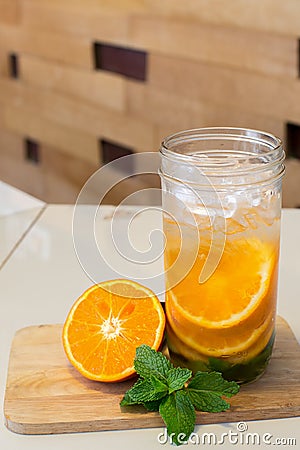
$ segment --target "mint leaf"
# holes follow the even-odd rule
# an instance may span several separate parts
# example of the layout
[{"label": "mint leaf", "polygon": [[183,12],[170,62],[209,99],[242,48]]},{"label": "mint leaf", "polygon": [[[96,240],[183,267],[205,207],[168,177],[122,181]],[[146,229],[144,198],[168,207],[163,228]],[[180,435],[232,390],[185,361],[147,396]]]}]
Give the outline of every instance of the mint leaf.
[{"label": "mint leaf", "polygon": [[168,391],[168,385],[165,383],[161,381],[153,375],[150,376],[150,381],[156,393],[167,393]]},{"label": "mint leaf", "polygon": [[128,391],[127,391],[124,396],[120,403],[120,406],[128,406],[135,405],[136,403],[135,401],[131,399],[130,395],[128,393]]},{"label": "mint leaf", "polygon": [[[133,392],[133,396],[136,389],[142,384],[144,380],[140,379],[138,379],[136,383],[126,392],[123,398],[120,403],[121,406],[125,406],[134,405],[138,403],[132,396],[131,398],[131,391]],[[143,390],[143,387],[142,388]]]},{"label": "mint leaf", "polygon": [[177,367],[169,370],[167,374],[167,382],[169,389],[169,394],[184,387],[184,384],[190,379],[192,375],[192,371],[188,369],[184,368]]},{"label": "mint leaf", "polygon": [[137,373],[143,378],[149,378],[152,374],[158,379],[162,381],[166,381],[168,372],[170,369],[174,367],[171,363],[163,354],[152,349],[147,345],[143,344],[136,349],[136,354],[134,362],[134,367]]},{"label": "mint leaf", "polygon": [[163,399],[159,399],[159,400],[150,401],[143,403],[143,406],[149,411],[159,411],[159,407],[162,400]]},{"label": "mint leaf", "polygon": [[236,382],[223,379],[222,374],[217,372],[197,372],[187,387],[189,388],[206,390],[215,392],[225,396],[229,398],[238,393],[239,391],[239,386]]},{"label": "mint leaf", "polygon": [[197,372],[196,374],[189,384],[187,390],[190,399],[196,409],[201,411],[212,412],[220,412],[229,409],[230,404],[223,399],[222,396],[229,398],[236,394],[239,390],[239,385],[232,381],[230,382],[223,379],[221,374],[217,372],[212,372],[208,373],[204,372]]},{"label": "mint leaf", "polygon": [[230,408],[230,404],[216,394],[208,392],[202,392],[190,389],[192,390],[188,390],[189,397],[196,410],[208,412],[219,412],[224,411]]},{"label": "mint leaf", "polygon": [[171,441],[177,445],[180,445],[187,441],[191,433],[193,432],[195,424],[195,411],[192,403],[185,389],[174,392],[163,399],[160,404],[159,411],[167,427],[167,431]]},{"label": "mint leaf", "polygon": [[121,402],[121,406],[126,406],[135,404],[139,404],[163,398],[168,392],[168,387],[164,385],[158,380],[155,379],[155,377],[151,377],[148,381],[148,379],[143,380],[139,379],[126,393],[124,397]]}]

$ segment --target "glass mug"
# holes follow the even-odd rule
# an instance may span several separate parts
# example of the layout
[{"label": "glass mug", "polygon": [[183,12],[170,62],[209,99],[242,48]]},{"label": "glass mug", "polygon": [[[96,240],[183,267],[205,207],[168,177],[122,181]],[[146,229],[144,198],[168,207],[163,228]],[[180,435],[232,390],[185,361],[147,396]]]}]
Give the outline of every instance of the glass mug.
[{"label": "glass mug", "polygon": [[167,323],[166,334],[170,357],[175,364],[197,370],[222,372],[224,378],[242,383],[253,381],[263,374],[271,355],[275,336],[275,327],[281,204],[281,182],[284,171],[284,154],[281,141],[273,135],[255,130],[235,128],[204,128],[180,132],[164,139],[160,150],[161,158],[160,173],[162,184],[163,222],[165,238],[164,261],[165,266],[166,296],[165,300]]}]

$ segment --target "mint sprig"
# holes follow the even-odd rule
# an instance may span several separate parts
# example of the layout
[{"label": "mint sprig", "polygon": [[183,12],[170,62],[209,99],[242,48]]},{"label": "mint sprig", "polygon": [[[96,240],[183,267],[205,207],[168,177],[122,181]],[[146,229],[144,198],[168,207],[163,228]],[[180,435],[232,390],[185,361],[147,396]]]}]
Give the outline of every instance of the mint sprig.
[{"label": "mint sprig", "polygon": [[166,425],[168,434],[177,446],[187,441],[195,426],[195,410],[210,412],[220,412],[229,409],[230,405],[223,397],[229,398],[239,392],[239,384],[224,380],[220,372],[197,372],[193,378],[190,369],[176,367],[160,352],[158,352],[143,344],[137,348],[134,363],[135,370],[141,376],[138,380],[126,393],[120,403],[121,406],[127,406],[141,404],[149,411],[159,411]]}]

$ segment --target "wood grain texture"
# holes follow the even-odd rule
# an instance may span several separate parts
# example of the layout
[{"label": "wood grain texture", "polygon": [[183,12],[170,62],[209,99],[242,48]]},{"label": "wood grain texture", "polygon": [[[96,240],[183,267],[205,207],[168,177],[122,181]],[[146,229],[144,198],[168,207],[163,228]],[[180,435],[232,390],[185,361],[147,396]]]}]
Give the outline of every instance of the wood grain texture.
[{"label": "wood grain texture", "polygon": [[[42,0],[44,5],[51,7],[60,7],[67,8],[71,6],[81,11],[85,9],[94,12],[98,11],[102,12],[111,11],[119,11],[123,13],[123,14],[128,12],[132,13],[137,12],[147,12],[149,9],[148,0],[144,1],[138,0]],[[31,4],[40,4],[41,0],[24,0]]]},{"label": "wood grain texture", "polygon": [[171,0],[145,0],[143,3],[145,10],[151,11],[168,18],[181,17],[189,20],[221,25],[225,24],[230,26],[277,33],[297,37],[299,34],[299,4],[298,0],[265,0],[233,0],[229,2],[226,0],[186,0],[183,2]]},{"label": "wood grain texture", "polygon": [[131,21],[129,42],[154,53],[185,58],[194,61],[199,61],[227,66],[238,69],[267,74],[267,75],[296,78],[297,74],[296,58],[298,43],[298,39],[270,34],[251,31],[234,27],[217,26],[209,24],[202,24],[189,20],[172,19],[166,20],[159,17],[150,15],[149,17],[132,16]]},{"label": "wood grain texture", "polygon": [[68,33],[74,36],[87,36],[94,39],[118,43],[126,41],[128,37],[128,18],[122,10],[107,10],[106,8],[96,9],[91,5],[77,5],[72,2],[72,4],[49,2],[44,0],[38,2],[27,0],[23,4],[23,22],[26,27],[36,29],[42,29],[54,32]]},{"label": "wood grain texture", "polygon": [[47,89],[36,88],[23,83],[17,83],[13,81],[4,79],[0,79],[0,101],[8,105],[16,105],[31,108],[36,110],[44,117],[75,129],[81,130],[98,138],[102,138],[110,139],[120,144],[127,145],[137,151],[152,151],[157,148],[156,135],[156,130],[154,126],[137,116],[121,113],[110,108],[101,107],[80,101],[69,96],[59,94]]},{"label": "wood grain texture", "polygon": [[99,152],[97,139],[89,134],[79,130],[63,125],[58,122],[53,121],[39,115],[38,111],[29,108],[19,107],[13,107],[7,106],[4,110],[3,115],[4,124],[8,130],[15,132],[19,134],[60,149],[71,156],[78,158],[91,163],[99,164]]},{"label": "wood grain texture", "polygon": [[59,64],[53,61],[39,58],[28,55],[21,55],[20,62],[20,76],[23,81],[38,88],[44,88],[64,95],[68,95],[76,99],[98,105],[100,105],[120,111],[125,111],[125,80],[120,76],[97,71],[90,71],[74,67]]},{"label": "wood grain texture", "polygon": [[169,57],[156,54],[149,54],[149,84],[167,92],[175,92],[180,96],[194,100],[212,102],[227,108],[236,107],[260,115],[266,115],[283,120],[300,121],[300,104],[294,101],[295,96],[300,95],[300,81],[291,79],[284,82],[280,78],[264,76],[246,71],[238,71],[228,67],[223,67],[216,65],[211,65],[182,58]]},{"label": "wood grain texture", "polygon": [[[287,76],[296,77],[297,73],[296,57],[297,45],[297,38],[274,33],[273,29],[265,31],[263,25],[258,33],[255,27],[243,28],[238,24],[219,21],[215,24],[204,16],[191,15],[197,5],[197,1],[187,5],[191,11],[190,16],[188,8],[178,9],[178,5],[165,3],[165,8],[156,3],[141,3],[137,8],[137,2],[114,2],[110,4],[90,2],[82,6],[80,2],[76,5],[65,2],[59,4],[43,1],[30,0],[23,3],[23,21],[26,26],[30,27],[79,35],[84,35],[107,42],[143,48],[155,52],[232,66],[238,68],[252,70],[277,76]],[[215,5],[210,4],[208,9],[215,9]]]},{"label": "wood grain texture", "polygon": [[[8,372],[4,409],[6,424],[9,429],[15,432],[25,434],[44,434],[154,427],[164,425],[158,413],[147,413],[142,407],[120,408],[119,403],[123,395],[133,381],[109,384],[90,381],[81,376],[68,362],[63,350],[61,340],[62,325],[43,325],[27,327],[18,331],[13,341]],[[243,386],[239,394],[231,399],[231,410],[221,413],[197,413],[197,424],[254,420],[299,416],[300,412],[300,347],[284,319],[277,318],[277,337],[274,353],[265,375],[256,382],[247,386]]]},{"label": "wood grain texture", "polygon": [[21,6],[19,0],[0,0],[0,23],[11,24],[15,24],[20,22],[20,10]]},{"label": "wood grain texture", "polygon": [[7,77],[9,73],[8,66],[8,52],[3,48],[2,48],[0,44],[0,76],[3,77]]},{"label": "wood grain texture", "polygon": [[5,154],[20,152],[23,147],[23,141],[21,137],[14,133],[10,132],[4,127],[3,114],[3,107],[0,103],[0,152],[1,156]]},{"label": "wood grain texture", "polygon": [[[0,169],[2,178],[32,193],[42,193],[58,203],[61,199],[58,186],[65,190],[65,200],[71,202],[80,187],[69,180],[78,180],[77,171],[81,164],[94,165],[96,161],[95,143],[102,139],[110,140],[139,152],[158,150],[162,137],[180,130],[208,126],[237,126],[260,129],[276,134],[286,142],[286,122],[300,124],[300,92],[298,43],[300,24],[300,0],[231,0],[179,0],[0,0],[0,102],[7,115],[2,129],[20,136],[33,135],[40,140],[41,148],[49,147],[70,158],[70,166],[62,155],[62,163],[66,165],[65,178],[62,170],[55,173],[53,167],[42,171],[28,165],[13,153],[3,156]],[[129,81],[123,76],[94,70],[94,42],[147,51],[147,81]],[[8,57],[15,53],[19,61],[20,75],[17,80],[10,79]],[[287,206],[299,201],[294,189],[289,189],[289,197],[283,196]],[[293,186],[299,186],[299,177],[293,170],[285,176],[294,178]],[[16,111],[15,121],[12,111]]]},{"label": "wood grain texture", "polygon": [[[48,203],[58,203],[62,204],[71,203],[75,203],[79,194],[81,188],[88,179],[99,167],[99,157],[94,163],[85,159],[77,157],[72,157],[70,153],[66,153],[54,147],[47,145],[43,145],[42,150],[41,170],[43,174],[44,194]],[[90,192],[91,203],[98,203],[98,193],[94,192]]]},{"label": "wood grain texture", "polygon": [[91,49],[90,38],[82,36],[73,36],[61,33],[55,33],[41,29],[26,28],[22,26],[13,26],[5,25],[0,27],[0,41],[6,42],[11,51],[18,53],[26,53],[44,58],[48,58],[61,63],[92,69]]},{"label": "wood grain texture", "polygon": [[216,126],[216,124],[222,124],[223,126],[248,127],[256,129],[266,130],[283,139],[285,133],[283,120],[277,119],[269,115],[259,114],[243,110],[242,106],[230,106],[229,108],[219,104],[217,98],[210,102],[206,99],[195,99],[185,96],[184,97],[173,91],[168,91],[155,86],[140,84],[130,81],[126,82],[127,100],[127,107],[129,112],[133,115],[138,116],[146,121],[157,125],[160,142],[166,136],[179,130],[211,126]]},{"label": "wood grain texture", "polygon": [[[299,0],[253,0],[249,1],[245,0],[233,0],[229,2],[226,0],[187,0],[183,1],[165,0],[92,0],[43,0],[43,4],[50,5],[78,8],[92,9],[99,12],[108,11],[121,11],[125,13],[137,14],[146,16],[153,14],[167,19],[172,18],[181,18],[202,23],[208,23],[271,32],[285,35],[298,37],[299,33]],[[41,0],[25,0],[33,4],[41,3]]]},{"label": "wood grain texture", "polygon": [[[21,136],[1,128],[1,113],[0,115],[0,158],[1,162],[0,167],[0,176],[1,180],[10,184],[38,198],[43,199],[45,194],[43,174],[39,166],[25,160],[24,153],[24,140]],[[3,109],[0,103],[0,110]]]},{"label": "wood grain texture", "polygon": [[285,161],[285,171],[286,169],[285,175],[283,179],[282,194],[282,201],[286,208],[300,208],[300,193],[299,189],[300,169],[300,161],[297,159],[290,158]]}]

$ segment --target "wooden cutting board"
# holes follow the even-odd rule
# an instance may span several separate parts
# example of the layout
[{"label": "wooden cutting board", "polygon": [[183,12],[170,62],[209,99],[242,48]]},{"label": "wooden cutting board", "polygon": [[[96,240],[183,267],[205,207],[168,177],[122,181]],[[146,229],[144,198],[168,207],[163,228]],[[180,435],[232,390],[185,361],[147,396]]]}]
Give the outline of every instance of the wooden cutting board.
[{"label": "wooden cutting board", "polygon": [[[70,365],[64,353],[61,342],[62,325],[43,325],[27,327],[18,331],[13,339],[8,373],[4,409],[6,425],[11,431],[24,434],[45,434],[155,427],[164,425],[158,413],[147,412],[143,407],[129,407],[120,409],[119,403],[123,395],[135,380],[110,384],[96,382],[85,379]],[[210,423],[242,421],[300,416],[300,347],[289,327],[283,319],[277,318],[277,337],[272,359],[264,376],[254,383],[242,387],[239,394],[231,399],[231,410],[221,413],[197,413],[197,423],[206,424]]]}]

